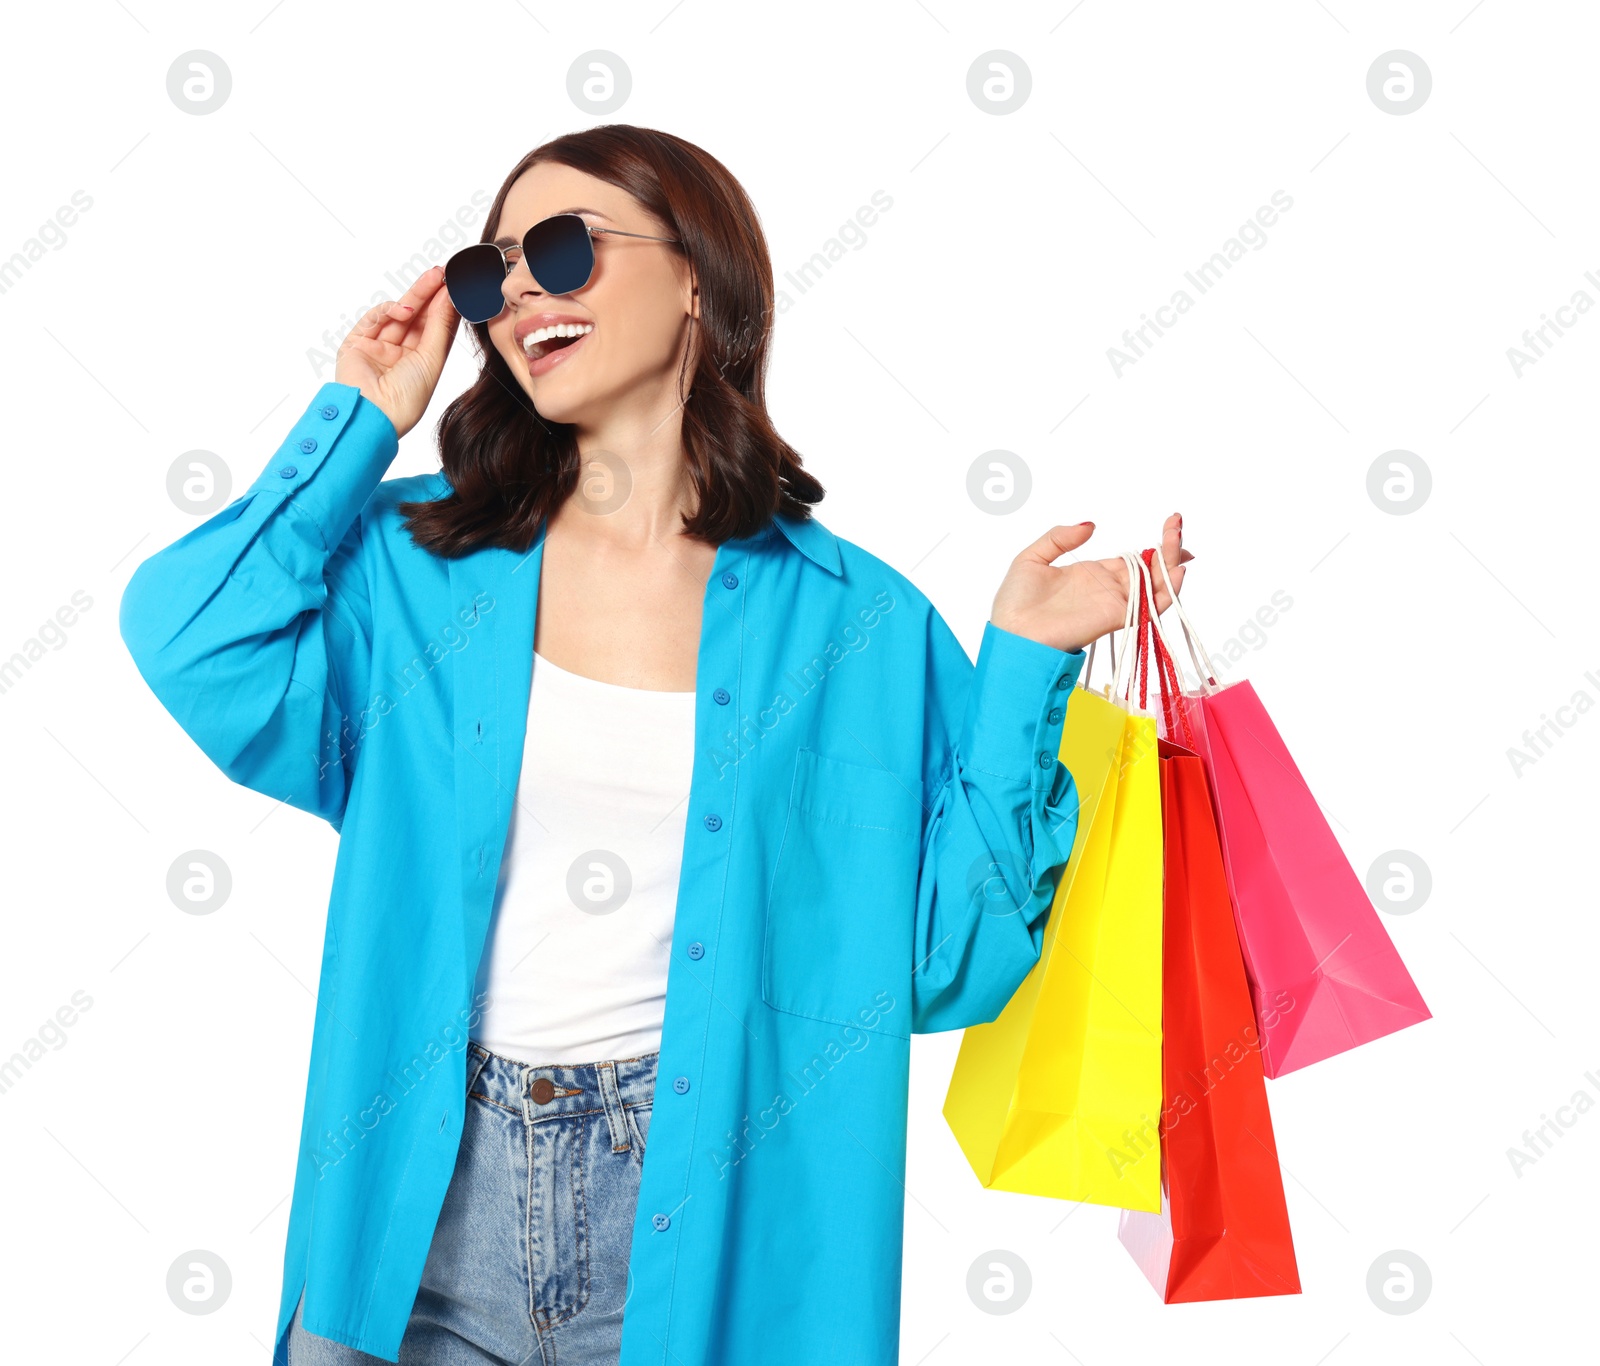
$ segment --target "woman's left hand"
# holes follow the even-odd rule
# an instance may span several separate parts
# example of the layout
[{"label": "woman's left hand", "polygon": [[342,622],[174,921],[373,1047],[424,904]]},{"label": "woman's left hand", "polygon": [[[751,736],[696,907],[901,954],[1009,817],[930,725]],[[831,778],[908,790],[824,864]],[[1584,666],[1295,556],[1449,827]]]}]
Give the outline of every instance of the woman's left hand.
[{"label": "woman's left hand", "polygon": [[[1093,522],[1054,526],[1015,558],[995,597],[989,619],[998,627],[1062,650],[1077,651],[1110,631],[1122,629],[1129,593],[1129,568],[1122,559],[1084,560],[1056,567],[1052,561],[1084,545],[1094,532]],[[1195,557],[1182,548],[1182,518],[1177,512],[1165,521],[1159,552],[1167,564],[1174,590],[1181,592],[1186,562]],[[1159,570],[1152,565],[1156,613],[1164,611],[1171,601]]]}]

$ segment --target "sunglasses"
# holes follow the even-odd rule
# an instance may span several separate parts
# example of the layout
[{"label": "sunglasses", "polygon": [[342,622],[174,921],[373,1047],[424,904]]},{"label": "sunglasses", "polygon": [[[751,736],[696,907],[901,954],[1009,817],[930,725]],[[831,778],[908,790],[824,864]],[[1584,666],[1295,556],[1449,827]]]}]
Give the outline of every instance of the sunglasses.
[{"label": "sunglasses", "polygon": [[678,244],[678,240],[591,226],[575,213],[562,213],[543,219],[529,228],[518,247],[503,248],[495,243],[477,243],[453,254],[445,264],[445,283],[451,301],[459,315],[469,323],[483,323],[498,317],[507,305],[502,289],[506,278],[517,263],[506,252],[517,252],[541,290],[552,295],[567,295],[587,285],[595,263],[592,236],[601,233]]}]

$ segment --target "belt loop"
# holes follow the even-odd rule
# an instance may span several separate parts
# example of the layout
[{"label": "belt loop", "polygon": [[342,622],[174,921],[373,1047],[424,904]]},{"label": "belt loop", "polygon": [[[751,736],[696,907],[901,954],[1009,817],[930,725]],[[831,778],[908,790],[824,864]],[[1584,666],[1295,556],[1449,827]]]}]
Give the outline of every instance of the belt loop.
[{"label": "belt loop", "polygon": [[466,1091],[470,1094],[482,1073],[487,1066],[491,1055],[480,1045],[473,1044],[469,1046],[466,1071]]},{"label": "belt loop", "polygon": [[614,1152],[625,1152],[631,1147],[631,1137],[618,1087],[614,1063],[608,1061],[596,1064],[599,1087],[607,1119],[612,1135]]}]

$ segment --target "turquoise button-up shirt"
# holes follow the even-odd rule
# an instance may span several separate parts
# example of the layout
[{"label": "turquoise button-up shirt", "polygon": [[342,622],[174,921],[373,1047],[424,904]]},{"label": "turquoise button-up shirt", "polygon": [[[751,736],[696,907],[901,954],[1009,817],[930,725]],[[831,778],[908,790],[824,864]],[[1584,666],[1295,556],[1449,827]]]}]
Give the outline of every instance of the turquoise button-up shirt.
[{"label": "turquoise button-up shirt", "polygon": [[[694,756],[653,1112],[632,1239],[621,1366],[888,1366],[898,1354],[910,1036],[993,1020],[1037,960],[1054,891],[1077,830],[1077,791],[1058,755],[1067,699],[1085,659],[986,624],[976,666],[926,597],[902,574],[816,521],[775,516],[758,533],[720,544],[706,588],[697,661]],[[397,1356],[464,1128],[465,1045],[478,1015],[473,993],[523,752],[544,530],[527,552],[488,547],[450,561],[413,546],[395,505],[449,494],[443,473],[384,479],[398,446],[391,421],[351,386],[326,383],[243,495],[136,568],[120,602],[120,631],[139,671],[165,709],[229,779],[329,821],[341,834],[328,912],[273,1362],[286,1366],[286,1331],[301,1293],[308,1330],[393,1362]]]}]

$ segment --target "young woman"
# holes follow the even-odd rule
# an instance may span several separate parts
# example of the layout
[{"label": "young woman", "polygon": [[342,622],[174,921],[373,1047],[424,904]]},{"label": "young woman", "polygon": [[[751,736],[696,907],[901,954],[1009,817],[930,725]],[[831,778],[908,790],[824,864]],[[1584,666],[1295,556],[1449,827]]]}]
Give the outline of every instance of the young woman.
[{"label": "young woman", "polygon": [[[756,211],[726,168],[697,147],[661,132],[614,124],[554,139],[515,166],[492,205],[484,238],[362,318],[340,348],[337,368],[244,495],[137,568],[120,606],[123,639],[160,702],[230,779],[325,818],[342,833],[327,924],[273,1361],[318,1366],[376,1361],[727,1366],[894,1362],[898,1342],[909,1036],[994,1019],[1033,964],[1078,816],[1071,775],[1057,757],[1067,702],[1090,641],[1121,624],[1129,577],[1122,558],[1053,564],[1088,541],[1093,524],[1055,525],[1018,553],[997,588],[976,664],[912,582],[811,515],[824,491],[772,426],[762,395],[775,295]],[[440,472],[385,480],[399,441],[426,412],[462,315],[473,327],[482,370],[438,422]],[[1181,587],[1180,518],[1166,520],[1160,551]]]}]

